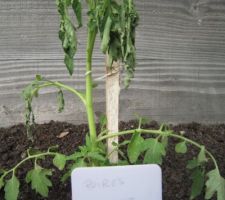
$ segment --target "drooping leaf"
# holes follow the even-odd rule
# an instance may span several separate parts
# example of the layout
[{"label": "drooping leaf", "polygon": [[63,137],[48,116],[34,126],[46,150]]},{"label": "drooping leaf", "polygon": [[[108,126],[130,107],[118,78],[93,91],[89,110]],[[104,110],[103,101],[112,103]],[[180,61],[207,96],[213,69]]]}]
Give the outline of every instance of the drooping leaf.
[{"label": "drooping leaf", "polygon": [[225,198],[225,179],[222,177],[221,176],[218,170],[219,169],[214,169],[207,173],[208,181],[207,179],[206,186],[206,190],[205,199],[211,199],[216,192],[217,194],[217,200],[224,200]]},{"label": "drooping leaf", "polygon": [[52,174],[51,170],[44,169],[39,166],[36,166],[35,169],[30,170],[27,174],[26,178],[26,182],[29,183],[31,182],[32,189],[33,189],[38,193],[44,197],[46,197],[48,196],[49,188],[50,187],[53,185],[48,177],[49,176],[53,175]]},{"label": "drooping leaf", "polygon": [[199,153],[197,158],[199,163],[207,162],[207,159],[205,151],[205,147],[203,145]]},{"label": "drooping leaf", "polygon": [[19,192],[19,189],[20,183],[16,176],[13,175],[11,179],[7,180],[5,186],[4,190],[5,192],[5,199],[8,200],[17,200]]},{"label": "drooping leaf", "polygon": [[68,8],[70,5],[71,1],[68,2],[64,0],[57,0],[56,3],[58,10],[59,15],[60,13],[60,26],[59,37],[62,43],[62,46],[65,53],[64,62],[70,75],[72,75],[74,70],[74,56],[77,50],[77,41],[75,29],[70,19],[68,12]]},{"label": "drooping leaf", "polygon": [[65,155],[57,153],[53,160],[53,164],[60,170],[63,170],[65,166],[66,162],[67,159]]},{"label": "drooping leaf", "polygon": [[58,112],[62,112],[64,109],[65,104],[64,100],[64,96],[62,90],[59,90],[57,94],[57,98],[58,108]]},{"label": "drooping leaf", "polygon": [[176,143],[175,150],[177,153],[182,153],[183,154],[187,152],[187,146],[185,141],[181,142],[177,144]]},{"label": "drooping leaf", "polygon": [[144,163],[147,164],[162,164],[162,159],[166,154],[165,148],[163,144],[158,141],[158,139],[154,139],[150,138],[150,139],[145,140],[144,145],[146,147],[148,147],[148,149],[146,153],[145,154],[144,159]]},{"label": "drooping leaf", "polygon": [[104,53],[106,53],[107,49],[108,50],[110,38],[110,33],[112,22],[112,20],[110,16],[108,16],[104,29],[103,36],[101,43],[101,51]]},{"label": "drooping leaf", "polygon": [[78,23],[78,28],[82,26],[82,5],[80,0],[72,0],[72,7],[76,16]]},{"label": "drooping leaf", "polygon": [[204,182],[205,178],[204,173],[200,168],[196,168],[192,173],[191,178],[192,179],[191,194],[190,199],[194,199],[201,194],[204,186]]},{"label": "drooping leaf", "polygon": [[128,147],[127,151],[128,157],[131,163],[135,163],[140,155],[142,151],[142,147],[144,140],[139,133],[134,133],[136,134],[133,134],[131,141],[128,145]]}]

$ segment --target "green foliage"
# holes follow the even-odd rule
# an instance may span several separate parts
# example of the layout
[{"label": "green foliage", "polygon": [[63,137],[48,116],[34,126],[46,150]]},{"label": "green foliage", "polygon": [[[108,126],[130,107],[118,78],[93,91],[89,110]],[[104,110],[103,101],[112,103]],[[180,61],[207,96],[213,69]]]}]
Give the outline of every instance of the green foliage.
[{"label": "green foliage", "polygon": [[13,174],[11,178],[12,179],[7,180],[5,186],[4,190],[5,192],[5,199],[8,200],[17,200],[19,192],[19,189],[20,183],[16,176]]},{"label": "green foliage", "polygon": [[29,183],[31,182],[32,189],[33,189],[38,193],[42,195],[43,197],[47,197],[48,195],[49,189],[52,185],[51,181],[48,178],[48,176],[51,176],[52,174],[51,170],[44,169],[37,165],[36,165],[34,169],[30,170],[27,174],[26,178],[26,182]]},{"label": "green foliage", "polygon": [[128,86],[133,75],[135,68],[136,63],[135,40],[135,30],[137,26],[138,19],[138,15],[134,5],[133,0],[122,0],[120,4],[118,1],[112,0],[113,1],[105,0],[97,1],[96,9],[92,15],[94,15],[97,21],[96,25],[99,29],[101,40],[101,49],[103,53],[109,55],[108,63],[110,68],[112,65],[113,61],[117,61],[121,60],[125,65],[126,74],[127,74],[125,81],[125,86]]},{"label": "green foliage", "polygon": [[69,14],[69,8],[71,4],[77,18],[78,23],[78,27],[82,27],[82,19],[81,15],[82,11],[81,2],[78,0],[56,0],[56,3],[60,17],[60,26],[59,37],[62,43],[63,49],[65,53],[65,56],[64,61],[68,71],[70,75],[72,75],[74,70],[74,56],[77,50],[77,44],[76,29],[71,21]]},{"label": "green foliage", "polygon": [[197,158],[199,163],[203,163],[208,161],[207,156],[206,158],[205,148],[206,147],[202,146]]},{"label": "green foliage", "polygon": [[192,179],[191,194],[190,199],[194,199],[201,194],[203,189],[205,180],[205,176],[204,171],[201,170],[201,168],[197,168],[192,172],[191,179]]},{"label": "green foliage", "polygon": [[225,179],[222,177],[221,176],[218,170],[219,169],[214,169],[207,173],[208,181],[207,179],[206,186],[206,190],[205,199],[211,199],[216,192],[217,194],[217,200],[224,200],[225,198]]},{"label": "green foliage", "polygon": [[144,140],[141,136],[141,134],[140,133],[137,133],[133,134],[132,138],[129,144],[128,145],[127,152],[129,160],[132,163],[136,163],[138,158],[142,152],[142,147]]},{"label": "green foliage", "polygon": [[67,159],[67,157],[65,155],[61,154],[58,153],[58,155],[57,153],[53,160],[53,163],[59,170],[63,170],[65,166]]},{"label": "green foliage", "polygon": [[58,111],[61,112],[64,110],[65,102],[64,103],[64,98],[62,90],[60,89],[58,92],[57,97],[58,107]]},{"label": "green foliage", "polygon": [[[123,131],[107,134],[106,125],[107,121],[105,117],[100,117],[101,131],[97,138],[95,127],[95,123],[93,115],[92,94],[93,87],[92,74],[92,56],[97,32],[99,32],[101,40],[101,49],[104,54],[108,54],[108,64],[111,68],[114,61],[121,61],[124,65],[126,73],[125,86],[128,86],[134,73],[136,61],[135,54],[135,31],[138,21],[138,15],[134,5],[133,0],[100,0],[96,1],[92,0],[87,0],[88,8],[88,30],[86,66],[86,95],[69,86],[56,81],[49,81],[38,75],[35,80],[24,89],[23,93],[23,97],[25,101],[25,114],[28,137],[33,140],[30,126],[34,123],[34,116],[32,106],[32,102],[33,98],[38,96],[39,90],[46,87],[56,87],[58,91],[57,98],[59,113],[64,109],[64,90],[68,91],[81,99],[87,109],[90,134],[86,134],[86,143],[70,156],[67,156],[56,152],[54,148],[49,148],[47,152],[28,150],[25,158],[14,167],[7,171],[0,171],[0,189],[4,187],[6,200],[15,200],[18,198],[20,182],[15,175],[17,169],[25,162],[29,160],[34,161],[34,168],[27,173],[26,180],[36,192],[44,197],[48,196],[49,187],[53,186],[49,178],[52,174],[52,170],[42,168],[39,164],[39,160],[49,156],[53,156],[53,164],[60,170],[66,169],[67,171],[61,179],[64,181],[70,176],[72,171],[77,167],[106,166],[110,165],[109,158],[104,140],[112,137],[129,134],[132,134],[131,139],[114,145],[120,156],[118,164],[122,165],[133,164],[148,163],[162,164],[163,158],[166,154],[166,149],[168,145],[168,138],[172,137],[181,140],[174,149],[178,153],[187,153],[187,145],[193,145],[201,150],[196,158],[188,162],[187,168],[192,170],[192,186],[190,199],[196,198],[202,191],[204,187],[205,177],[207,177],[205,198],[210,199],[217,192],[217,200],[225,200],[225,180],[220,175],[218,168],[217,162],[210,152],[205,149],[205,147],[181,135],[175,134],[164,124],[157,130],[142,129],[142,125],[146,122],[144,118],[139,118],[139,124],[137,129]],[[65,55],[64,61],[68,70],[71,76],[74,70],[74,56],[77,50],[77,43],[76,30],[82,26],[82,8],[80,0],[56,0],[57,9],[60,16],[60,26],[59,35]],[[206,176],[205,165],[209,160],[213,161],[216,170],[209,171]],[[69,15],[69,8],[72,8],[77,20],[77,27],[74,26]],[[150,134],[157,137],[144,139],[143,134]],[[69,164],[66,166],[67,160]]]},{"label": "green foliage", "polygon": [[177,153],[182,153],[183,154],[187,152],[187,148],[186,141],[182,141],[184,142],[181,142],[177,144],[176,143],[175,150]]},{"label": "green foliage", "polygon": [[160,143],[156,137],[156,139],[150,138],[151,139],[146,139],[143,145],[143,150],[147,150],[144,157],[144,163],[147,164],[162,164],[163,156],[167,155],[166,154],[166,151],[164,146],[161,142]]}]

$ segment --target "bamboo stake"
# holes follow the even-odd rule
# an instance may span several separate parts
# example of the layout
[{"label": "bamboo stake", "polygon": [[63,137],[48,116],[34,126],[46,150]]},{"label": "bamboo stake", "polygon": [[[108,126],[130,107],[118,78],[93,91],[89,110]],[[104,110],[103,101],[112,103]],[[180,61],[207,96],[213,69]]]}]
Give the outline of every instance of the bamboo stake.
[{"label": "bamboo stake", "polygon": [[[107,76],[106,77],[106,110],[107,124],[107,128],[109,132],[118,132],[119,120],[119,102],[120,86],[119,84],[120,80],[120,76],[119,69],[120,71],[120,66],[119,62],[114,62],[111,68],[110,68],[107,63],[106,72]],[[109,159],[111,163],[118,163],[118,152],[114,150],[115,146],[112,145],[112,142],[118,143],[118,137],[114,137],[107,140],[108,154],[110,154]]]}]

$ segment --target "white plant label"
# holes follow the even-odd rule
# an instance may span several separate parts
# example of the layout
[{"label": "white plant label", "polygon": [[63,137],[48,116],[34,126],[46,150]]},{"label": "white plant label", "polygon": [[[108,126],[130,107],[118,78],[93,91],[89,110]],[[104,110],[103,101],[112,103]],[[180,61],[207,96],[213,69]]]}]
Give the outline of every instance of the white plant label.
[{"label": "white plant label", "polygon": [[127,166],[105,167],[99,167],[81,168],[75,169],[72,173],[72,200],[162,200],[162,177],[161,168],[157,165],[151,164],[153,165],[139,165]]}]

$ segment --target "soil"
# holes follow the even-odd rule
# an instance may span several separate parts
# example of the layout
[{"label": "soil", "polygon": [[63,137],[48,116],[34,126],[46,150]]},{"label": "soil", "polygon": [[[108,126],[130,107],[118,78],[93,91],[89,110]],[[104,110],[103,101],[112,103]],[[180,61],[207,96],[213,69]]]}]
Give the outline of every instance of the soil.
[{"label": "soil", "polygon": [[[74,125],[62,122],[57,122],[51,121],[50,123],[38,125],[34,128],[35,141],[32,143],[27,140],[25,127],[21,124],[8,128],[0,128],[0,168],[8,169],[20,161],[25,154],[27,149],[30,147],[42,150],[46,150],[50,146],[59,145],[59,151],[66,154],[70,154],[74,152],[78,146],[84,143],[84,137],[88,130],[87,125]],[[178,142],[172,138],[169,143],[167,154],[162,166],[163,176],[163,200],[188,200],[189,198],[191,181],[190,180],[190,173],[186,168],[187,160],[189,160],[196,156],[197,151],[193,148],[189,148],[188,153],[184,155],[181,155],[174,153],[174,145]],[[183,131],[182,132],[185,136],[198,142],[205,145],[217,159],[222,176],[225,177],[225,161],[224,157],[225,153],[225,124],[206,125],[195,123],[189,124],[180,124],[176,126],[170,126],[177,132]],[[63,173],[55,169],[52,178],[53,186],[50,190],[48,200],[71,200],[70,181],[63,183],[60,182],[60,178]],[[39,196],[25,183],[24,179],[26,172],[31,168],[32,163],[28,162],[17,172],[17,176],[20,178],[21,182],[19,199],[26,200],[41,200],[46,199]],[[131,121],[126,123],[121,121],[120,126],[120,130],[125,130],[137,127],[137,122]],[[159,126],[156,122],[152,122],[144,127],[146,128],[158,128]],[[51,163],[52,163],[51,159],[46,159],[43,163],[45,167],[52,167]],[[57,138],[60,134],[66,132],[67,135],[61,138]],[[3,191],[1,190],[0,195],[0,199],[4,199]],[[203,195],[197,199],[200,200],[204,200]],[[209,163],[209,168],[213,167]]]}]

